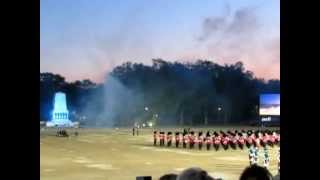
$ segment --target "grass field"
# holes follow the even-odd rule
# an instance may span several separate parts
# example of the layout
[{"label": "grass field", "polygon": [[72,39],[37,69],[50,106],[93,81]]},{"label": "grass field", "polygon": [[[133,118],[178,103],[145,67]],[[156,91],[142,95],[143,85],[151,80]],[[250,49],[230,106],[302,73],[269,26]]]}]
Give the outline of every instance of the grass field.
[{"label": "grass field", "polygon": [[[112,179],[135,180],[136,176],[150,175],[155,179],[166,173],[179,173],[185,168],[197,166],[202,168],[209,172],[212,176],[233,180],[237,179],[243,170],[249,164],[248,155],[248,149],[240,150],[226,150],[220,149],[219,151],[202,149],[201,151],[196,148],[192,150],[172,147],[170,148],[165,147],[153,146],[153,129],[145,129],[140,132],[139,136],[132,136],[132,129],[111,129],[106,128],[102,129],[86,129],[78,129],[79,136],[72,135],[68,138],[55,137],[55,131],[51,129],[41,130],[40,135],[40,175],[42,180],[110,180]],[[270,160],[270,165],[269,169],[274,176],[277,171],[277,165],[276,154],[279,147],[269,148]],[[171,128],[165,128],[162,130],[175,130]],[[219,130],[225,128],[209,128]],[[262,156],[260,163],[262,166]],[[69,130],[70,133],[75,130]]]}]

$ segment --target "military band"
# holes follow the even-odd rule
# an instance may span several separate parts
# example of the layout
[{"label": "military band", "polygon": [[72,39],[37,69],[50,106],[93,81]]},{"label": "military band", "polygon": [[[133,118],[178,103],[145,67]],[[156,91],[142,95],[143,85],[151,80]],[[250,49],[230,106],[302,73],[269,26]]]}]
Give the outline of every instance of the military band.
[{"label": "military band", "polygon": [[265,148],[268,146],[272,147],[275,145],[280,145],[280,134],[276,131],[256,131],[254,132],[250,130],[248,131],[240,130],[242,131],[227,131],[227,134],[223,131],[215,131],[211,134],[208,130],[205,135],[201,130],[196,136],[195,131],[185,130],[181,133],[176,131],[174,138],[172,132],[160,132],[154,131],[153,137],[155,147],[157,144],[159,138],[160,146],[165,146],[165,142],[167,145],[167,147],[171,147],[174,142],[177,149],[182,141],[182,148],[188,148],[193,149],[197,146],[199,150],[203,150],[202,149],[205,144],[207,150],[211,150],[211,144],[216,151],[222,148],[227,151],[229,148],[236,149],[242,149],[245,147],[249,148],[253,147],[260,148]]}]

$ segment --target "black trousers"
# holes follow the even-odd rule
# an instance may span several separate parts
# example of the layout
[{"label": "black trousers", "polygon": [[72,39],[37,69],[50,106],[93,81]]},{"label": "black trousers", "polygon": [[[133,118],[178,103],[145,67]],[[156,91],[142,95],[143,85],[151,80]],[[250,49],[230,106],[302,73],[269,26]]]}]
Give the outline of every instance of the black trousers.
[{"label": "black trousers", "polygon": [[199,142],[199,148],[201,151],[203,143],[201,142]]}]

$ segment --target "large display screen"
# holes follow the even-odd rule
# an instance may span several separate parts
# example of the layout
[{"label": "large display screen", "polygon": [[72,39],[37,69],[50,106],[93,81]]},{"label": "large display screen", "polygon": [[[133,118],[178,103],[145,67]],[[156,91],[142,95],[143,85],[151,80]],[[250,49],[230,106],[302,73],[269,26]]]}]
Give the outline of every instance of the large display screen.
[{"label": "large display screen", "polygon": [[260,105],[259,114],[262,115],[279,116],[280,116],[280,94],[261,94],[260,97]]}]

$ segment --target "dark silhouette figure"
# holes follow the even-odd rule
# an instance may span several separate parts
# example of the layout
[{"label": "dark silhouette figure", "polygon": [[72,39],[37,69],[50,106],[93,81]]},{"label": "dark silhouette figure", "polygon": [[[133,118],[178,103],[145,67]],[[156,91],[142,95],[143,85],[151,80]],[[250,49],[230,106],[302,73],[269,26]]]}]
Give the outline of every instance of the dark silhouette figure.
[{"label": "dark silhouette figure", "polygon": [[162,176],[158,179],[161,180],[176,180],[178,175],[176,174],[166,174]]},{"label": "dark silhouette figure", "polygon": [[257,165],[252,165],[248,167],[241,173],[240,180],[273,180],[272,174],[265,168],[262,167]]}]

